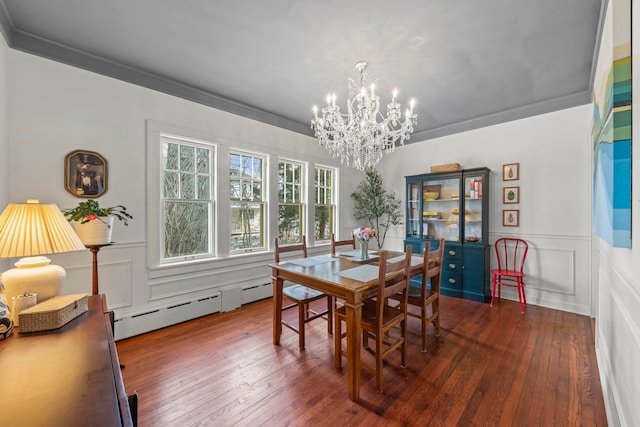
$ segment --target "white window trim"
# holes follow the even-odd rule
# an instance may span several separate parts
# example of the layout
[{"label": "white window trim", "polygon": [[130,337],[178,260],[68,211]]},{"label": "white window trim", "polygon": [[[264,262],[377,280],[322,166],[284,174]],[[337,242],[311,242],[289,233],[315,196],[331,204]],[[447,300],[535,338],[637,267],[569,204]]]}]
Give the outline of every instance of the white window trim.
[{"label": "white window trim", "polygon": [[[147,226],[146,230],[147,240],[147,268],[151,270],[178,267],[195,262],[209,262],[216,259],[217,249],[216,244],[218,240],[217,236],[220,231],[217,222],[216,211],[219,207],[216,202],[219,191],[219,183],[217,167],[218,159],[218,146],[214,136],[186,128],[153,120],[146,120],[146,139],[147,145],[146,156],[147,172],[146,176],[147,208],[146,212]],[[207,256],[201,256],[174,258],[163,260],[162,256],[163,234],[163,225],[161,215],[162,201],[160,194],[162,183],[162,154],[163,136],[168,136],[175,139],[189,141],[211,147],[212,152],[211,167],[211,172],[213,179],[211,190],[212,203],[210,216],[212,235],[210,244],[211,254]]]},{"label": "white window trim", "polygon": [[[310,185],[308,172],[309,168],[308,162],[282,157],[278,158],[275,168],[276,170],[276,180],[274,184],[276,185],[276,200],[278,208],[281,205],[302,205],[301,232],[302,234],[307,235],[307,244],[309,241],[308,230],[310,229],[308,225],[310,221],[308,205],[310,201],[308,195],[310,193],[309,186]],[[301,167],[301,186],[300,203],[293,203],[287,202],[281,203],[279,197],[279,190],[278,186],[279,182],[279,165],[283,162],[296,165]],[[276,236],[279,236],[279,223],[276,226]],[[277,219],[279,222],[279,217],[277,215]],[[279,215],[279,210],[277,209],[278,214]]]},{"label": "white window trim", "polygon": [[[201,259],[211,259],[216,258],[215,247],[216,236],[215,219],[216,202],[214,197],[217,178],[215,168],[217,162],[216,155],[216,144],[209,141],[179,136],[163,132],[160,135],[160,148],[166,142],[172,141],[177,144],[199,148],[199,147],[208,149],[210,154],[209,159],[210,167],[209,171],[210,181],[210,190],[209,199],[193,199],[165,198],[161,195],[162,191],[162,187],[159,188],[159,198],[158,209],[161,231],[159,235],[160,241],[160,264],[164,265],[169,264],[173,264]],[[210,227],[209,236],[208,252],[194,255],[170,257],[163,256],[163,249],[165,245],[165,235],[162,225],[164,222],[164,215],[163,202],[167,200],[175,200],[179,202],[183,202],[190,201],[199,203],[204,202],[210,204],[209,213],[209,223]],[[163,182],[163,175],[164,170],[160,166],[159,175],[160,182]],[[161,151],[161,162],[162,160],[162,149]]]},{"label": "white window trim", "polygon": [[[269,227],[271,214],[270,209],[270,184],[271,179],[270,168],[270,159],[268,155],[254,151],[244,149],[230,148],[224,160],[219,160],[226,163],[227,169],[225,178],[226,186],[225,198],[228,204],[226,214],[221,216],[225,217],[227,222],[228,230],[227,236],[229,255],[232,256],[266,252],[269,248]],[[262,226],[262,231],[264,238],[264,246],[252,248],[231,249],[231,225],[230,221],[231,215],[231,207],[234,202],[229,195],[229,189],[231,177],[230,172],[230,156],[235,154],[244,156],[261,158],[263,162],[262,167],[262,201],[255,203],[263,204],[264,220]]]},{"label": "white window trim", "polygon": [[[316,204],[315,195],[315,182],[316,168],[324,169],[333,171],[333,189],[332,194],[334,210],[333,217],[333,228],[332,232],[335,233],[338,238],[340,238],[338,230],[340,230],[340,226],[339,221],[340,217],[339,188],[340,190],[339,180],[340,176],[339,174],[340,170],[338,167],[319,164],[314,164],[310,171],[311,181],[309,185],[310,197],[312,200],[311,205],[313,205],[313,212],[310,212],[309,217],[310,227],[309,225],[309,230],[312,236],[315,245],[315,208]],[[320,244],[326,244],[330,243],[330,239],[328,240],[319,241]]]}]

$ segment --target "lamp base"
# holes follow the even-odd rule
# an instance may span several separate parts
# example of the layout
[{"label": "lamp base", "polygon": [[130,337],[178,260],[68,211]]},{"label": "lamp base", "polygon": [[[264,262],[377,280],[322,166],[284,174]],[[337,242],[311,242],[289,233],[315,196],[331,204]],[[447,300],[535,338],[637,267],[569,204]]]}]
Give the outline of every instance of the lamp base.
[{"label": "lamp base", "polygon": [[66,272],[62,267],[55,265],[50,265],[51,260],[44,256],[24,257],[14,264],[17,267],[2,273],[2,283],[4,284],[7,301],[11,301],[14,296],[21,295],[28,293],[33,293],[37,294],[37,302],[39,303],[57,295],[60,289],[62,279],[66,276]]}]

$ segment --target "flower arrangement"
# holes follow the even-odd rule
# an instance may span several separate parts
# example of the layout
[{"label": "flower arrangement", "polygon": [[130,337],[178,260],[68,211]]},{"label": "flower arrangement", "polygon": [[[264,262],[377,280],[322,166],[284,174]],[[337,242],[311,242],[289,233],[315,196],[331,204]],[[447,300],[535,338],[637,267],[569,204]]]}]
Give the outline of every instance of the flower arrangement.
[{"label": "flower arrangement", "polygon": [[361,228],[356,228],[353,232],[354,238],[361,241],[367,241],[371,238],[375,236],[375,230],[372,228],[359,227]]},{"label": "flower arrangement", "polygon": [[133,219],[133,217],[126,211],[126,207],[122,205],[118,205],[105,208],[101,208],[96,200],[89,199],[89,200],[79,203],[74,209],[65,209],[63,212],[64,216],[70,221],[77,221],[83,224],[97,219],[110,228],[110,225],[100,217],[106,217],[112,215],[119,220],[126,226],[128,226],[128,220]]}]

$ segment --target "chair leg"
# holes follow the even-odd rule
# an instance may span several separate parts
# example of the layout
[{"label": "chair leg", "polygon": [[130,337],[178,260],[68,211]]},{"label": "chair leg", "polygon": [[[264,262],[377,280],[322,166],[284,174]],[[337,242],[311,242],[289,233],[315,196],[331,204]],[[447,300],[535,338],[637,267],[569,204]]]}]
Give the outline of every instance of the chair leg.
[{"label": "chair leg", "polygon": [[336,369],[341,369],[342,365],[342,354],[341,356],[342,349],[341,344],[342,346],[342,334],[341,329],[342,323],[340,319],[336,314],[334,319],[335,323],[334,344],[334,365]]},{"label": "chair leg", "polygon": [[369,339],[369,335],[364,329],[362,332],[362,344],[365,349],[369,349],[369,342],[368,337]]},{"label": "chair leg", "polygon": [[496,275],[494,274],[492,278],[492,296],[490,306],[492,307],[494,304],[496,288]]},{"label": "chair leg", "polygon": [[421,352],[426,352],[427,340],[427,322],[428,320],[427,305],[423,299],[421,308],[422,334],[422,348]]},{"label": "chair leg", "polygon": [[439,305],[439,296],[431,303],[432,305],[432,314],[435,318],[434,322],[435,330],[435,336],[438,337],[440,336],[440,326]]},{"label": "chair leg", "polygon": [[298,311],[299,323],[298,327],[299,339],[299,346],[300,350],[304,350],[305,346],[305,323],[306,315],[308,308],[308,304],[300,302],[298,304]]},{"label": "chair leg", "polygon": [[333,334],[333,315],[335,308],[335,302],[334,297],[327,295],[327,313],[328,311],[327,317],[328,331],[329,335]]},{"label": "chair leg", "polygon": [[400,324],[403,340],[401,346],[401,368],[405,368],[407,364],[406,362],[407,358],[407,351],[408,329],[408,324],[407,326],[408,320],[406,314],[404,319]]},{"label": "chair leg", "polygon": [[526,297],[524,293],[524,287],[522,282],[519,278],[517,281],[518,296],[519,298],[520,309],[521,313],[524,313],[524,309],[523,302],[524,300],[524,305],[526,305]]},{"label": "chair leg", "polygon": [[376,336],[376,350],[375,354],[376,360],[376,378],[377,392],[382,393],[383,391],[383,349],[382,336]]}]

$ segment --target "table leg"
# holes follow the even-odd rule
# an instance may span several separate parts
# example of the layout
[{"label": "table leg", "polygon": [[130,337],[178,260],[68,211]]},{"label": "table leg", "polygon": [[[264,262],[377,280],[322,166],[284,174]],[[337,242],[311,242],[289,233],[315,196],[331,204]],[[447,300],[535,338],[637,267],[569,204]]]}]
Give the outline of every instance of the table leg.
[{"label": "table leg", "polygon": [[272,273],[273,302],[273,341],[274,345],[279,345],[282,330],[282,326],[281,319],[282,321],[283,280],[279,278],[276,270],[274,269]]},{"label": "table leg", "polygon": [[99,291],[98,276],[98,262],[97,258],[100,247],[91,247],[89,249],[92,254],[92,295],[98,295]]},{"label": "table leg", "polygon": [[356,403],[359,399],[361,351],[361,331],[362,309],[362,303],[359,298],[353,303],[345,303],[346,316],[347,350],[348,387],[349,398]]}]

